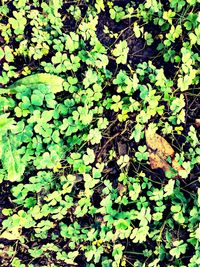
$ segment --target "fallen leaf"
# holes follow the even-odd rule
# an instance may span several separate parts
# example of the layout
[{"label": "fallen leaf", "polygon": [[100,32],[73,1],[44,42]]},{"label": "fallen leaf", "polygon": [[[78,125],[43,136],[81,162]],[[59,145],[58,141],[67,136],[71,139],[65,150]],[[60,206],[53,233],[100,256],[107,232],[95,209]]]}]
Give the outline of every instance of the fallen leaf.
[{"label": "fallen leaf", "polygon": [[155,133],[150,131],[151,130],[145,130],[145,134],[147,145],[151,151],[157,154],[161,159],[165,159],[169,156],[173,157],[174,155],[174,151],[170,144],[162,137],[159,135]]},{"label": "fallen leaf", "polygon": [[126,155],[128,151],[127,150],[127,145],[125,143],[119,142],[117,143],[119,156]]},{"label": "fallen leaf", "polygon": [[120,196],[124,196],[123,195],[126,191],[127,190],[126,186],[125,186],[120,183],[118,183],[118,188],[117,186],[119,194]]},{"label": "fallen leaf", "polygon": [[[183,169],[179,164],[174,157],[175,155],[174,149],[171,146],[163,137],[152,131],[146,128],[145,133],[146,143],[148,148],[150,165],[152,169],[157,169],[159,168],[166,172],[171,170],[171,168],[175,169],[178,172]],[[167,161],[168,157],[170,157],[172,161],[171,166]]]},{"label": "fallen leaf", "polygon": [[168,171],[170,170],[170,166],[166,161],[161,159],[159,156],[154,153],[149,153],[149,157],[150,163],[152,169],[157,169],[159,168],[165,170],[163,171]]},{"label": "fallen leaf", "polygon": [[183,169],[175,158],[172,160],[172,167],[178,172],[182,170],[184,170],[184,167]]},{"label": "fallen leaf", "polygon": [[[2,244],[0,244],[0,255],[2,262],[6,261],[10,258],[12,257],[9,255],[9,249],[10,247],[6,245]],[[4,266],[6,265],[1,265]]]},{"label": "fallen leaf", "polygon": [[195,122],[196,127],[199,128],[200,126],[200,119],[196,119]]}]

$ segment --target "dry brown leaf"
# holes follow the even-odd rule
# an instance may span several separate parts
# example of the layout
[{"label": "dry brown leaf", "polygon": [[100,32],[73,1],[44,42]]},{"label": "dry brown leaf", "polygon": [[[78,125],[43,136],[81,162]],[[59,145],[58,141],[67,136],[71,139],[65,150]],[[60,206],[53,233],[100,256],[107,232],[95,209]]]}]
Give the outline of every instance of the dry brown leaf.
[{"label": "dry brown leaf", "polygon": [[162,137],[159,135],[155,133],[150,130],[146,129],[148,130],[145,130],[145,134],[146,140],[147,145],[151,152],[156,153],[162,160],[166,160],[168,156],[173,157],[174,155],[174,151],[170,144]]},{"label": "dry brown leaf", "polygon": [[178,172],[182,170],[184,170],[184,168],[182,168],[175,158],[172,160],[172,167]]},{"label": "dry brown leaf", "polygon": [[121,195],[122,197],[125,191],[126,193],[127,187],[119,183],[118,184],[118,188],[117,186],[120,197]]},{"label": "dry brown leaf", "polygon": [[[183,170],[183,169],[178,163],[174,157],[175,153],[173,149],[169,143],[161,136],[156,133],[151,131],[152,130],[147,129],[145,132],[146,143],[148,148],[150,164],[152,169],[157,169],[159,168],[166,172],[166,171],[170,171],[171,168],[173,168],[177,171]],[[172,161],[172,165],[170,165],[167,161],[167,157],[171,157]]]},{"label": "dry brown leaf", "polygon": [[149,153],[149,157],[150,163],[152,169],[157,169],[159,168],[165,170],[163,171],[168,171],[170,170],[170,166],[166,161],[161,159],[157,154],[153,153]]},{"label": "dry brown leaf", "polygon": [[199,128],[200,126],[200,119],[196,119],[195,122],[196,127]]}]

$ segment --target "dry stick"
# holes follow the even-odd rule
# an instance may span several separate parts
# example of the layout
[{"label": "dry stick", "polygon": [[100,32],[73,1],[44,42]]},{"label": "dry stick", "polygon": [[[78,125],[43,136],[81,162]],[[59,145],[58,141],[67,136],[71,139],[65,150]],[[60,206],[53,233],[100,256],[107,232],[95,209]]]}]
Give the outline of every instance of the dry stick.
[{"label": "dry stick", "polygon": [[[114,45],[114,43],[115,45],[123,33],[129,29],[131,29],[133,26],[135,22],[131,23],[130,25],[118,32],[119,35],[118,36],[114,41],[108,48],[109,49],[111,49]],[[126,41],[132,37],[133,36],[135,36],[135,33],[133,34],[124,40],[126,40]],[[147,24],[148,23],[145,23],[140,26],[143,26]]]},{"label": "dry stick", "polygon": [[105,149],[112,140],[113,140],[118,136],[124,134],[127,130],[127,123],[129,122],[126,122],[124,130],[121,132],[116,133],[116,134],[109,139],[103,146],[100,151],[99,154],[98,154],[96,159],[98,160],[103,153]]},{"label": "dry stick", "polygon": [[121,32],[117,34],[120,34],[118,36],[114,41],[108,48],[109,49],[111,49],[114,45],[119,39],[122,34],[131,27],[132,27],[133,23],[132,24],[125,28],[120,31]]},{"label": "dry stick", "polygon": [[[197,179],[193,181],[181,188],[185,188],[193,184],[194,183],[198,182],[200,180],[198,179]],[[200,172],[199,172],[197,173],[196,174],[196,175],[200,174]]]},{"label": "dry stick", "polygon": [[129,52],[129,56],[131,56],[135,55],[135,57],[137,53],[143,51],[145,49],[146,45],[145,43],[142,48],[138,50],[133,53],[130,54]]}]

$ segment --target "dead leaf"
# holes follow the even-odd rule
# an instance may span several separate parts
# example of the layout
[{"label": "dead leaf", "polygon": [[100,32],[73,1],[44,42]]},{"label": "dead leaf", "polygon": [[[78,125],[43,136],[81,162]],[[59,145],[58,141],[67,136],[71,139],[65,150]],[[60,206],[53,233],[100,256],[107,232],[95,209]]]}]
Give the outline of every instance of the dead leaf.
[{"label": "dead leaf", "polygon": [[0,255],[1,259],[6,260],[10,258],[7,252],[9,252],[9,249],[10,247],[3,244],[0,244]]},{"label": "dead leaf", "polygon": [[150,153],[149,156],[150,164],[152,169],[157,169],[159,168],[165,170],[163,171],[168,171],[170,170],[170,166],[166,161],[161,159],[158,155],[154,153]]},{"label": "dead leaf", "polygon": [[184,170],[184,167],[183,169],[175,158],[172,160],[172,167],[178,172],[182,170]]},{"label": "dead leaf", "polygon": [[[152,169],[157,169],[159,168],[166,172],[171,170],[171,168],[175,169],[178,172],[183,169],[179,164],[174,157],[175,155],[174,149],[171,146],[164,138],[156,133],[151,131],[152,130],[147,129],[145,132],[146,143],[148,148],[150,164]],[[167,161],[168,157],[170,157],[172,161],[172,162],[171,166]]]},{"label": "dead leaf", "polygon": [[127,145],[126,144],[119,141],[118,144],[117,142],[119,156],[121,156],[126,155],[128,151],[127,150]]},{"label": "dead leaf", "polygon": [[196,119],[195,122],[196,127],[199,128],[200,126],[200,119]]},{"label": "dead leaf", "polygon": [[159,135],[153,132],[150,131],[152,130],[145,130],[145,134],[146,140],[147,145],[151,151],[157,154],[161,159],[165,159],[169,156],[173,157],[174,155],[174,151],[170,144],[162,137]]},{"label": "dead leaf", "polygon": [[124,193],[125,193],[127,189],[128,188],[120,183],[118,183],[118,188],[117,186],[120,197],[121,195],[122,197]]}]

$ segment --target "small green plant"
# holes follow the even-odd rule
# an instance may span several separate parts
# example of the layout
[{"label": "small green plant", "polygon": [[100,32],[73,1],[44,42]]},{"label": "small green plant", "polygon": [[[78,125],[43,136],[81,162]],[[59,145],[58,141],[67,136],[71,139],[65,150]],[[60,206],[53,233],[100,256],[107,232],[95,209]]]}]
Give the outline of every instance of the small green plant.
[{"label": "small green plant", "polygon": [[118,64],[123,63],[121,64],[126,64],[127,60],[127,57],[129,49],[127,45],[127,42],[125,41],[120,41],[115,47],[112,52],[113,56],[116,57],[116,63]]},{"label": "small green plant", "polygon": [[113,6],[113,7],[109,9],[109,11],[111,19],[115,20],[116,22],[120,22],[124,17],[125,16],[125,12],[122,7],[117,6]]},{"label": "small green plant", "polygon": [[146,152],[147,148],[146,146],[139,146],[138,148],[138,152],[135,153],[135,155],[138,161],[147,160],[148,158],[148,154],[147,150]]},{"label": "small green plant", "polygon": [[182,253],[183,255],[186,251],[187,245],[186,243],[185,245],[183,241],[174,241],[173,244],[174,248],[171,249],[170,252],[171,255],[177,258],[179,258]]},{"label": "small green plant", "polygon": [[196,267],[200,266],[199,253],[200,232],[199,215],[200,196],[198,172],[200,159],[198,103],[199,91],[199,19],[198,0],[171,0],[166,2],[157,0],[135,1],[126,1],[126,5],[122,7],[122,1],[71,1],[53,0],[49,1],[27,0],[14,1],[4,0],[0,8],[1,17],[0,46],[0,177],[1,191],[0,216],[1,220],[0,245],[1,265],[14,267],[37,266],[69,266],[84,265],[88,267],[101,266],[105,267],[134,266],[181,266]]},{"label": "small green plant", "polygon": [[14,32],[16,35],[20,35],[24,33],[25,26],[27,22],[26,18],[24,17],[25,13],[25,11],[21,10],[20,12],[14,11],[13,12],[13,17],[11,18],[9,18],[9,22],[14,30]]}]

